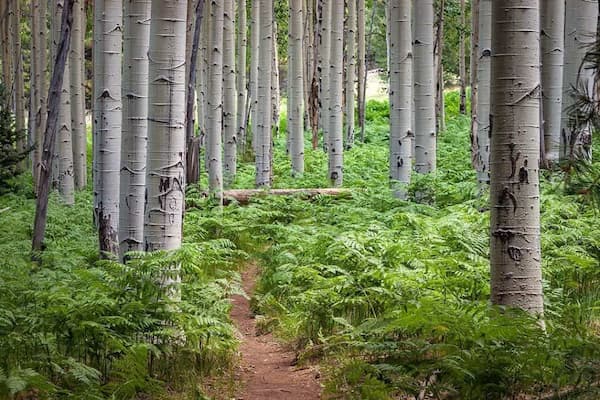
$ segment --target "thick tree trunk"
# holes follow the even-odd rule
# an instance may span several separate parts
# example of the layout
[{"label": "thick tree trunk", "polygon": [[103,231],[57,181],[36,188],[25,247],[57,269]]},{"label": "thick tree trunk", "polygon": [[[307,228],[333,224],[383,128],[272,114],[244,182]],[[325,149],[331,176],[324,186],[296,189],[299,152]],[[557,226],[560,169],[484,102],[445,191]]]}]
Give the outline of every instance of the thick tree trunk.
[{"label": "thick tree trunk", "polygon": [[87,136],[85,126],[85,102],[84,81],[83,74],[85,57],[84,50],[84,32],[86,27],[83,24],[85,20],[84,15],[84,0],[75,0],[73,11],[73,26],[70,55],[69,60],[71,103],[71,127],[72,139],[73,161],[74,183],[76,189],[83,189],[87,183]]},{"label": "thick tree trunk", "polygon": [[223,127],[224,149],[224,184],[227,188],[233,183],[236,174],[237,154],[237,142],[236,97],[237,93],[236,86],[235,63],[235,17],[234,4],[233,0],[224,0],[223,57]]},{"label": "thick tree trunk", "polygon": [[365,86],[366,78],[366,56],[365,52],[366,48],[365,21],[365,0],[357,0],[357,57],[358,73],[357,77],[358,83],[358,97],[357,101],[358,123],[360,130],[360,137],[362,142],[364,142],[365,134],[365,107],[366,103],[365,96],[366,90]]},{"label": "thick tree trunk", "polygon": [[411,0],[391,0],[388,5],[391,20],[390,29],[391,36],[390,47],[391,54],[390,65],[390,157],[389,162],[391,185],[395,196],[399,198],[406,198],[406,187],[410,182],[412,166],[412,144],[413,134],[411,130],[412,100],[412,39],[411,26],[412,4]]},{"label": "thick tree trunk", "polygon": [[54,62],[54,66],[48,96],[48,113],[47,124],[45,128],[43,148],[38,185],[38,194],[36,202],[36,210],[32,238],[32,251],[39,252],[43,250],[47,217],[47,210],[50,187],[50,177],[52,169],[53,157],[53,153],[57,136],[58,121],[63,83],[63,78],[65,74],[65,66],[68,55],[71,35],[73,0],[65,0],[64,7],[64,12],[61,21],[61,36],[56,53],[57,56]]},{"label": "thick tree trunk", "polygon": [[121,82],[122,34],[122,0],[96,0],[96,14],[95,29],[99,30],[96,44],[99,48],[93,54],[99,58],[94,59],[94,74],[96,86],[94,90],[95,125],[93,134],[95,139],[95,185],[94,189],[95,205],[94,215],[98,225],[100,251],[102,255],[117,255],[119,251],[118,228],[120,190],[119,192],[121,157],[122,103]]},{"label": "thick tree trunk", "polygon": [[121,260],[128,251],[144,251],[144,214],[147,164],[146,159],[148,135],[148,80],[149,64],[148,55],[150,35],[150,22],[151,0],[131,0],[124,3],[123,65],[123,101],[120,182],[119,236],[119,252]]},{"label": "thick tree trunk", "polygon": [[329,93],[329,130],[327,134],[328,142],[329,163],[328,176],[332,186],[338,187],[343,185],[343,153],[344,149],[343,142],[343,43],[344,17],[344,5],[343,1],[337,1],[333,3],[331,10],[330,60]]},{"label": "thick tree trunk", "polygon": [[[58,138],[55,147],[55,153],[57,168],[53,168],[56,173],[56,182],[60,196],[63,202],[68,205],[74,204],[74,184],[71,115],[70,80],[70,69],[69,60],[67,59],[65,67],[61,97],[61,105],[59,113],[58,128]],[[58,46],[61,39],[62,31],[62,16],[65,2],[62,0],[57,0],[54,8],[53,27],[53,39],[54,55],[58,54]],[[71,33],[71,39],[76,34]],[[74,20],[74,15],[70,17]]]},{"label": "thick tree trunk", "polygon": [[435,106],[435,97],[433,55],[433,33],[434,11],[433,0],[417,0],[414,12],[416,24],[414,42],[414,76],[415,82],[414,93],[416,117],[415,122],[415,170],[419,173],[429,173],[436,170],[436,141]]},{"label": "thick tree trunk", "polygon": [[560,146],[560,132],[563,89],[564,48],[565,18],[565,0],[543,0],[541,4],[541,39],[543,114],[544,148],[546,167],[559,162]]},{"label": "thick tree trunk", "polygon": [[474,163],[480,185],[487,185],[490,180],[490,170],[489,166],[491,125],[490,114],[490,102],[492,54],[492,0],[479,0],[479,50],[477,66],[477,132],[475,144],[475,154]]},{"label": "thick tree trunk", "polygon": [[531,313],[541,315],[543,311],[540,238],[539,165],[540,114],[539,110],[540,72],[539,21],[539,0],[507,0],[502,2],[491,1],[493,8],[492,46],[495,55],[492,71],[492,112],[494,120],[491,138],[491,183],[490,187],[491,211],[491,296],[493,304],[521,308]]},{"label": "thick tree trunk", "polygon": [[321,5],[322,9],[319,37],[320,37],[319,60],[320,81],[319,88],[319,126],[321,127],[323,136],[323,149],[328,154],[329,142],[330,117],[329,116],[331,89],[330,78],[331,36],[332,26],[331,22],[332,10],[332,2],[328,1],[324,1]]},{"label": "thick tree trunk", "polygon": [[209,190],[218,201],[222,200],[223,183],[222,138],[223,106],[223,42],[224,12],[223,3],[218,1],[212,1],[210,8],[210,39],[209,46],[210,54],[208,84],[208,94],[207,98],[208,102],[207,144],[206,149],[207,153],[209,185]]},{"label": "thick tree trunk", "polygon": [[464,115],[466,115],[466,90],[467,84],[466,61],[466,55],[465,46],[466,36],[465,32],[466,28],[466,9],[465,0],[460,0],[460,16],[459,39],[459,70],[460,92],[460,97],[459,112]]},{"label": "thick tree trunk", "polygon": [[289,0],[289,8],[290,16],[289,20],[288,81],[288,106],[287,115],[288,121],[287,126],[288,130],[287,134],[289,139],[290,147],[290,153],[293,176],[299,176],[303,174],[304,170],[304,137],[303,100],[304,96],[303,51],[303,38],[304,34],[303,25],[303,0]]},{"label": "thick tree trunk", "polygon": [[252,0],[251,17],[251,28],[250,45],[251,49],[250,54],[250,78],[249,82],[250,94],[251,123],[252,143],[252,148],[256,154],[258,141],[257,136],[260,124],[258,110],[259,106],[258,99],[259,60],[260,42],[260,0]]},{"label": "thick tree trunk", "polygon": [[353,146],[355,133],[355,102],[356,58],[356,0],[347,0],[347,15],[345,29],[345,54],[346,58],[345,89],[345,137],[346,141],[345,148],[349,149]]},{"label": "thick tree trunk", "polygon": [[259,34],[260,33],[258,76],[257,81],[257,102],[258,100],[256,134],[254,138],[256,142],[255,150],[256,154],[255,162],[256,168],[256,187],[270,187],[272,183],[272,108],[271,100],[272,96],[271,88],[273,53],[273,29],[272,25],[273,17],[273,0],[260,0]]},{"label": "thick tree trunk", "polygon": [[247,118],[246,114],[247,94],[247,17],[246,0],[239,0],[237,3],[237,47],[236,70],[236,77],[237,99],[236,118],[238,145],[238,151],[244,152],[246,146],[246,122]]},{"label": "thick tree trunk", "polygon": [[147,170],[146,180],[147,200],[145,210],[144,247],[145,251],[172,250],[180,247],[182,238],[182,219],[184,208],[185,172],[185,75],[186,47],[184,39],[186,30],[186,3],[178,0],[152,0],[151,11],[152,16],[148,57],[149,61],[148,135]]},{"label": "thick tree trunk", "polygon": [[593,70],[586,65],[582,65],[584,57],[589,48],[589,44],[595,40],[597,28],[598,0],[567,0],[566,7],[565,50],[564,60],[563,93],[561,132],[561,160],[570,161],[581,159],[591,159],[591,129],[590,125],[578,126],[576,119],[568,113],[574,102],[572,95],[573,88],[585,93],[592,93],[593,81]]}]

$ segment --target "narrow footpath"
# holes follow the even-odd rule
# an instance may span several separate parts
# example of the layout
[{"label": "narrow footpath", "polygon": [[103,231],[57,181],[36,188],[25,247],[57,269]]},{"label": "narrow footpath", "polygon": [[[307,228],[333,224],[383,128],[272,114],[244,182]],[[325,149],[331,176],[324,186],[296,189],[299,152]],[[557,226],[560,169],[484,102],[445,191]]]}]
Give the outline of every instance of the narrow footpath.
[{"label": "narrow footpath", "polygon": [[[313,367],[303,368],[295,366],[295,354],[281,346],[275,339],[272,334],[256,335],[256,320],[251,312],[249,300],[241,296],[234,296],[232,300],[233,306],[231,317],[241,334],[240,353],[241,360],[236,374],[237,386],[235,399],[240,400],[319,400],[321,389],[318,371]],[[254,265],[249,265],[242,275],[243,287],[248,296],[252,296],[258,273],[258,268]]]}]

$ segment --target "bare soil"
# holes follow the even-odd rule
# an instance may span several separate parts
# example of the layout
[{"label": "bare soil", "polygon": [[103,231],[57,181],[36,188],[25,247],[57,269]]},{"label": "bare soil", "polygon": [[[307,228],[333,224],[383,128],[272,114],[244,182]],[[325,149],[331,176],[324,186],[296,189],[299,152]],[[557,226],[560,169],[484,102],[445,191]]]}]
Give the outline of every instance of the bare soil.
[{"label": "bare soil", "polygon": [[[295,367],[296,356],[294,352],[287,349],[274,338],[272,334],[258,335],[254,316],[251,311],[249,300],[242,296],[234,296],[232,300],[233,306],[231,317],[241,334],[240,353],[240,362],[235,374],[236,380],[235,399],[242,400],[315,400],[320,399],[321,387],[319,380],[319,371],[314,367]],[[243,286],[248,296],[252,296],[258,272],[257,266],[250,264],[242,274]]]}]

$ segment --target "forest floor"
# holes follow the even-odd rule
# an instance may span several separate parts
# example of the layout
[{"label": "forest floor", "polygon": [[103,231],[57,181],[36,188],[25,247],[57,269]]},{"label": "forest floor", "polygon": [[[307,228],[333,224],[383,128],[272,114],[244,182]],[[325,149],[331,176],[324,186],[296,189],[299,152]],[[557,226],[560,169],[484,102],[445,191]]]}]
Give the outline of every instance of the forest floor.
[{"label": "forest floor", "polygon": [[[232,299],[233,307],[231,313],[231,317],[240,332],[240,361],[235,376],[238,384],[235,399],[244,400],[261,400],[265,399],[278,400],[311,400],[320,398],[321,386],[319,381],[320,373],[315,367],[300,367],[296,365],[296,354],[276,340],[271,332],[263,334],[257,330],[257,322],[250,307],[250,300],[246,297],[236,294]],[[243,287],[248,296],[252,296],[257,278],[259,274],[259,268],[254,264],[250,264],[242,274]]]}]

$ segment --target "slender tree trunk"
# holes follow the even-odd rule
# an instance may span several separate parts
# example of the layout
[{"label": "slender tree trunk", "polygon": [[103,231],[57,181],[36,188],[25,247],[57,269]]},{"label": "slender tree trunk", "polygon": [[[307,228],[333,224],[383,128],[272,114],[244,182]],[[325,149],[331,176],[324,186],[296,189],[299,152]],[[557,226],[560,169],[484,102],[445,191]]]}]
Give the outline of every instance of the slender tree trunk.
[{"label": "slender tree trunk", "polygon": [[247,118],[246,114],[247,94],[247,9],[246,0],[239,0],[237,3],[237,48],[236,71],[237,105],[236,112],[237,110],[236,118],[238,145],[238,151],[244,152],[246,145],[246,122]]},{"label": "slender tree trunk", "polygon": [[121,261],[128,251],[144,251],[144,214],[147,164],[146,159],[148,135],[148,82],[149,64],[148,55],[150,35],[150,22],[151,0],[126,0],[124,6],[123,63],[123,99],[121,153],[119,227],[119,252]]},{"label": "slender tree trunk", "polygon": [[257,152],[257,146],[258,142],[257,133],[259,129],[258,127],[260,124],[258,110],[259,106],[258,99],[259,60],[260,42],[260,0],[252,0],[251,17],[251,34],[250,41],[251,52],[250,78],[249,82],[251,105],[251,122],[252,146],[255,153]]},{"label": "slender tree trunk", "polygon": [[271,70],[272,74],[271,83],[271,93],[272,101],[271,99],[272,111],[272,128],[274,132],[274,138],[279,136],[280,103],[279,64],[279,55],[277,43],[278,43],[277,36],[278,32],[277,25],[277,21],[274,19],[272,24],[273,28],[272,44],[273,48],[272,68]]},{"label": "slender tree trunk", "polygon": [[[59,113],[58,128],[58,139],[54,150],[57,163],[56,174],[56,181],[60,196],[63,202],[68,205],[74,204],[74,184],[71,115],[70,80],[70,69],[69,60],[67,59],[65,67],[65,75],[63,78],[63,86],[61,96],[61,105]],[[57,55],[58,47],[62,33],[62,16],[65,3],[64,0],[57,0],[55,4],[53,22],[53,40],[54,54]],[[71,33],[71,39],[76,34]],[[74,20],[74,15],[70,17]]]},{"label": "slender tree trunk", "polygon": [[209,190],[214,197],[220,202],[222,201],[223,181],[222,144],[223,102],[223,42],[224,12],[223,3],[218,1],[212,1],[210,9],[211,24],[210,25],[210,61],[208,89],[208,102],[207,147],[207,152],[209,183]]},{"label": "slender tree trunk", "polygon": [[390,99],[390,157],[389,161],[391,185],[395,196],[399,198],[406,198],[406,187],[410,182],[412,166],[412,140],[413,134],[411,130],[412,100],[412,53],[411,12],[412,0],[391,0],[388,5],[391,19],[390,31],[391,35],[390,83],[389,95]]},{"label": "slender tree trunk", "polygon": [[358,99],[357,103],[358,119],[358,123],[360,130],[360,137],[362,142],[364,142],[365,134],[365,111],[366,101],[365,96],[366,90],[365,86],[366,78],[366,56],[365,52],[366,48],[365,21],[365,0],[357,0],[357,56],[358,74],[357,78],[358,82]]},{"label": "slender tree trunk", "polygon": [[545,158],[547,167],[559,161],[560,147],[560,131],[563,88],[564,48],[565,18],[565,0],[543,0],[541,4],[541,30],[542,74],[543,115]]},{"label": "slender tree trunk", "polygon": [[[14,69],[15,75],[9,82],[14,82],[15,114],[16,127],[17,131],[26,132],[25,115],[25,101],[24,78],[24,74],[21,39],[21,29],[20,25],[21,15],[20,0],[11,0],[9,3],[11,8],[10,13],[11,28],[10,29],[12,37],[11,41],[13,44]],[[27,146],[27,140],[23,134],[16,144],[19,150],[24,151]],[[27,158],[20,163],[19,168],[21,171],[26,170]]]},{"label": "slender tree trunk", "polygon": [[342,186],[343,180],[343,107],[342,103],[343,97],[343,49],[344,1],[334,1],[331,10],[331,36],[330,47],[331,51],[330,55],[329,96],[329,129],[327,133],[328,142],[329,164],[328,176],[332,186],[337,187]]},{"label": "slender tree trunk", "polygon": [[439,9],[437,10],[437,14],[435,28],[435,40],[434,53],[436,77],[436,126],[437,132],[444,131],[445,129],[445,109],[443,63],[444,31],[445,0],[441,0],[439,3]]},{"label": "slender tree trunk", "polygon": [[32,61],[32,89],[33,107],[32,118],[33,134],[35,148],[33,154],[33,175],[36,189],[37,186],[42,153],[43,135],[45,129],[47,116],[47,52],[46,1],[42,0],[34,0],[32,3],[32,53],[31,57]]},{"label": "slender tree trunk", "polygon": [[460,92],[460,101],[459,110],[462,115],[466,115],[466,88],[467,84],[466,67],[466,53],[465,49],[466,33],[465,35],[466,27],[466,9],[465,0],[460,0],[460,16],[459,39],[459,70]]},{"label": "slender tree trunk", "polygon": [[[200,28],[200,37],[199,50],[200,54],[196,65],[198,73],[198,77],[196,81],[197,105],[197,115],[198,131],[197,138],[194,143],[199,149],[190,149],[190,152],[197,152],[198,162],[198,172],[187,183],[194,183],[198,182],[202,170],[207,170],[207,153],[205,147],[205,143],[207,134],[208,118],[209,113],[208,108],[208,82],[210,50],[208,49],[210,40],[210,26],[211,22],[210,15],[210,11],[211,1],[205,1],[203,5],[203,22]],[[204,157],[200,160],[204,148]]]},{"label": "slender tree trunk", "polygon": [[289,12],[290,18],[289,22],[288,79],[288,108],[287,112],[288,122],[288,134],[290,145],[290,152],[293,176],[301,176],[304,171],[304,135],[303,102],[304,94],[303,53],[303,0],[289,0]]},{"label": "slender tree trunk", "polygon": [[479,0],[479,50],[477,66],[477,132],[475,144],[475,154],[474,163],[480,185],[487,185],[490,181],[489,161],[490,151],[491,119],[490,121],[491,81],[492,51],[492,0]]},{"label": "slender tree trunk", "polygon": [[491,140],[491,183],[490,187],[491,211],[491,296],[493,304],[521,308],[531,313],[541,315],[543,311],[540,238],[539,165],[540,102],[538,97],[540,86],[539,7],[539,0],[507,0],[502,2],[491,1],[493,8],[492,46],[495,55],[492,71],[492,113],[494,117]]},{"label": "slender tree trunk", "polygon": [[63,83],[62,81],[65,74],[65,65],[67,60],[69,49],[71,33],[73,0],[65,0],[64,7],[64,11],[61,22],[61,38],[56,52],[57,56],[54,62],[54,66],[48,96],[48,113],[47,124],[45,128],[43,150],[38,184],[38,194],[36,202],[36,209],[32,239],[32,251],[39,252],[43,250],[47,217],[47,210],[50,187],[50,177],[52,169],[53,153],[57,136],[59,113]]},{"label": "slender tree trunk", "polygon": [[414,63],[415,91],[414,95],[416,112],[415,127],[415,170],[419,173],[429,173],[435,171],[436,165],[435,98],[433,56],[433,33],[434,11],[433,0],[418,0],[415,4],[415,18],[416,22],[414,44]]},{"label": "slender tree trunk", "polygon": [[309,107],[311,82],[312,78],[314,49],[313,44],[313,11],[314,0],[303,0],[302,4],[303,16],[303,50],[303,78],[304,90],[303,103],[304,105],[303,124],[305,128],[311,126]]},{"label": "slender tree trunk", "polygon": [[[312,149],[315,150],[318,148],[318,134],[320,118],[319,113],[320,108],[319,103],[321,68],[319,51],[321,50],[320,39],[321,11],[321,0],[315,0],[313,10],[316,11],[314,17],[312,12],[308,14],[313,22],[310,31],[309,35],[312,45],[311,60],[309,74],[309,80],[308,84],[309,88],[308,101],[306,105],[310,123]],[[313,4],[313,0],[308,0],[309,4]]]},{"label": "slender tree trunk", "polygon": [[255,162],[256,168],[256,187],[270,187],[272,183],[272,122],[271,87],[273,52],[273,29],[272,25],[273,17],[273,0],[260,0],[260,8],[259,29],[260,36],[259,54],[257,99],[258,103],[257,112],[257,126],[255,138],[256,142],[256,158]]},{"label": "slender tree trunk", "polygon": [[8,83],[12,81],[12,61],[10,43],[10,25],[8,17],[8,1],[0,1],[0,32],[2,52],[2,65],[3,81],[8,92],[12,94],[12,88]]},{"label": "slender tree trunk", "polygon": [[223,43],[223,124],[224,150],[224,184],[227,188],[233,183],[236,174],[237,152],[237,141],[236,102],[236,96],[237,92],[236,88],[235,61],[235,17],[233,0],[224,0],[224,20]]},{"label": "slender tree trunk", "polygon": [[582,65],[584,57],[589,48],[589,44],[595,40],[597,27],[598,5],[598,0],[567,0],[566,7],[565,47],[564,62],[563,89],[563,97],[561,131],[561,160],[570,161],[581,159],[591,159],[591,129],[590,125],[580,126],[569,112],[573,104],[572,89],[576,88],[583,93],[592,93],[593,75],[593,70],[586,65]]},{"label": "slender tree trunk", "polygon": [[327,154],[329,151],[329,139],[330,119],[329,114],[330,106],[329,102],[331,94],[329,91],[331,87],[330,78],[331,36],[332,25],[331,27],[332,2],[325,0],[322,4],[322,14],[320,26],[320,38],[319,61],[320,66],[319,105],[319,115],[320,121],[319,125],[323,133],[323,149]]},{"label": "slender tree trunk", "polygon": [[76,189],[82,189],[86,186],[87,180],[87,136],[85,128],[85,100],[83,70],[83,65],[85,60],[84,49],[84,36],[81,32],[85,30],[84,21],[84,0],[75,0],[73,11],[73,28],[71,46],[69,61],[71,101],[71,123],[73,159],[74,183]]},{"label": "slender tree trunk", "polygon": [[472,0],[471,5],[471,44],[470,67],[471,97],[471,128],[470,132],[471,146],[471,164],[475,170],[477,167],[478,153],[477,142],[478,120],[477,118],[478,114],[477,103],[478,105],[478,75],[477,75],[479,60],[479,18],[480,0]]},{"label": "slender tree trunk", "polygon": [[185,79],[186,45],[184,40],[186,29],[186,3],[178,0],[152,0],[149,49],[148,136],[147,169],[146,181],[147,199],[145,210],[144,247],[145,251],[172,250],[180,247],[182,238],[182,219],[184,208],[185,172]]},{"label": "slender tree trunk", "polygon": [[346,120],[345,131],[346,143],[345,148],[349,149],[353,146],[355,133],[355,96],[356,64],[356,0],[347,0],[347,6],[348,12],[346,20],[345,37],[345,44],[346,48],[345,53],[347,60],[346,64],[345,85],[345,122]]},{"label": "slender tree trunk", "polygon": [[[118,228],[120,190],[119,192],[121,157],[122,103],[121,82],[122,38],[122,23],[123,17],[121,0],[96,0],[96,8],[97,18],[95,23],[101,24],[95,28],[99,29],[97,40],[98,51],[93,54],[99,58],[94,60],[95,69],[94,73],[97,85],[94,89],[94,105],[96,110],[94,134],[96,146],[95,157],[95,186],[94,190],[95,202],[95,208],[94,213],[98,226],[100,252],[102,256],[118,255],[119,251]],[[184,32],[180,37],[186,37]]]}]

